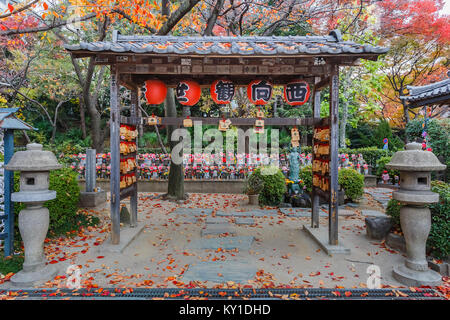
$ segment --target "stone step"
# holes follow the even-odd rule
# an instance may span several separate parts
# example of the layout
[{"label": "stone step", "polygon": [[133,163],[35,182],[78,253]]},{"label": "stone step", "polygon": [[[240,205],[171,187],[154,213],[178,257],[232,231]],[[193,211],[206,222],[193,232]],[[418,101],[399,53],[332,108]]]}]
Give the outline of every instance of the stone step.
[{"label": "stone step", "polygon": [[242,217],[238,217],[236,218],[235,219],[235,224],[240,225],[253,225],[255,224],[255,220],[253,218],[249,217],[250,218]]},{"label": "stone step", "polygon": [[256,217],[273,216],[278,214],[278,211],[274,209],[264,210],[259,209],[255,209],[255,210],[241,212],[237,211],[218,211],[216,212],[216,216],[222,216],[241,217]]},{"label": "stone step", "polygon": [[236,230],[228,223],[224,224],[225,223],[221,223],[219,224],[207,224],[205,228],[201,230],[201,235],[202,237],[210,235],[219,235],[223,234],[234,235],[236,234]]},{"label": "stone step", "polygon": [[224,260],[226,261],[204,262],[200,262],[189,266],[187,270],[182,277],[182,281],[186,283],[190,281],[209,281],[217,283],[222,283],[230,281],[237,283],[246,283],[256,275],[257,268],[246,261],[230,260]]},{"label": "stone step", "polygon": [[192,208],[180,207],[171,213],[174,214],[183,215],[202,216],[206,216],[204,215],[210,216],[212,215],[213,209],[207,208]]},{"label": "stone step", "polygon": [[229,222],[228,219],[227,219],[223,217],[207,217],[205,221],[206,224],[216,224],[227,223]]},{"label": "stone step", "polygon": [[361,212],[363,216],[372,217],[385,217],[388,216],[384,213],[380,211],[374,210],[362,210],[362,212]]},{"label": "stone step", "polygon": [[250,236],[237,236],[235,237],[211,238],[203,238],[192,240],[186,247],[186,249],[207,249],[216,250],[220,248],[227,250],[237,249],[241,251],[244,250],[249,250],[253,242],[254,237]]}]

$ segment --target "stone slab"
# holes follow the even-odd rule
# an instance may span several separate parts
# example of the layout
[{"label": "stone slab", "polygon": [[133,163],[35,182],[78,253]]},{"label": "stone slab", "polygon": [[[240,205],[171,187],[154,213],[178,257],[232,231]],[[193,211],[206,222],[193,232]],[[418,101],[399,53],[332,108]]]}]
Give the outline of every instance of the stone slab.
[{"label": "stone slab", "polygon": [[188,244],[186,248],[193,249],[209,249],[216,250],[220,248],[228,250],[234,249],[245,250],[249,250],[251,246],[254,239],[252,236],[238,236],[234,237],[212,238],[206,238],[196,239],[192,241]]},{"label": "stone slab", "polygon": [[439,264],[434,262],[431,258],[427,258],[428,264],[429,267],[433,270],[437,272],[443,276],[447,276],[447,278],[450,274],[449,272],[450,270],[450,264],[445,262],[439,263]]},{"label": "stone slab", "polygon": [[217,283],[223,283],[228,281],[232,281],[236,283],[245,283],[256,275],[257,268],[246,261],[226,260],[227,261],[205,262],[200,262],[194,265],[189,266],[188,270],[184,274],[182,278],[182,282],[197,281],[209,281]]},{"label": "stone slab", "polygon": [[174,214],[186,215],[201,216],[208,215],[212,215],[213,209],[207,208],[189,208],[181,207],[172,212]]},{"label": "stone slab", "polygon": [[223,217],[207,217],[205,221],[207,225],[208,224],[216,224],[225,223],[229,222],[228,219],[227,219]]},{"label": "stone slab", "polygon": [[343,209],[339,209],[338,211],[338,215],[341,216],[351,216],[355,215],[354,211],[353,210]]},{"label": "stone slab", "polygon": [[348,204],[344,204],[347,206],[353,208],[357,208],[361,205],[358,203],[346,203]]},{"label": "stone slab", "polygon": [[365,191],[369,193],[371,192],[378,193],[389,193],[393,191],[393,190],[389,188],[377,187],[378,188],[370,189],[366,189]]},{"label": "stone slab", "polygon": [[374,217],[386,217],[388,216],[384,213],[380,211],[374,210],[362,210],[362,212],[361,212],[363,216]]},{"label": "stone slab", "polygon": [[[309,208],[283,208],[279,210],[284,214],[289,217],[311,217],[311,209]],[[326,217],[327,215],[326,213],[321,210],[319,210],[319,217]]]},{"label": "stone slab", "polygon": [[184,224],[197,223],[199,220],[199,218],[194,216],[181,216],[175,220],[177,221],[175,222]]},{"label": "stone slab", "polygon": [[228,223],[224,224],[224,223],[220,224],[207,224],[206,228],[202,229],[201,232],[201,236],[216,235],[227,234],[231,235],[235,235],[236,234],[236,230]]},{"label": "stone slab", "polygon": [[365,175],[364,178],[364,186],[367,187],[376,187],[377,185],[377,177],[373,175]]},{"label": "stone slab", "polygon": [[103,191],[95,192],[80,192],[79,207],[80,207],[84,208],[89,207],[89,208],[98,206],[105,203],[107,200],[107,196],[106,191],[102,190]]},{"label": "stone slab", "polygon": [[138,225],[134,228],[130,227],[125,227],[120,230],[120,243],[116,245],[111,244],[111,238],[104,242],[104,244],[98,247],[98,251],[101,252],[103,251],[115,253],[122,253],[131,243],[141,233],[144,228],[144,224]]},{"label": "stone slab", "polygon": [[235,224],[240,225],[253,225],[255,224],[255,220],[254,219],[249,217],[250,218],[242,217],[237,217],[239,218],[235,218]]},{"label": "stone slab", "polygon": [[274,209],[266,210],[256,209],[254,210],[241,212],[237,211],[218,211],[216,212],[216,216],[222,216],[241,217],[256,217],[273,216],[278,214],[278,211]]},{"label": "stone slab", "polygon": [[325,252],[326,253],[331,256],[335,254],[344,254],[349,255],[352,251],[343,244],[341,239],[338,240],[340,244],[336,245],[330,245],[328,237],[328,228],[312,228],[309,226],[303,225],[303,229],[308,235],[312,237]]},{"label": "stone slab", "polygon": [[406,243],[404,237],[393,233],[389,233],[386,237],[386,241],[385,242],[387,246],[395,250],[400,250],[398,251],[406,252]]}]

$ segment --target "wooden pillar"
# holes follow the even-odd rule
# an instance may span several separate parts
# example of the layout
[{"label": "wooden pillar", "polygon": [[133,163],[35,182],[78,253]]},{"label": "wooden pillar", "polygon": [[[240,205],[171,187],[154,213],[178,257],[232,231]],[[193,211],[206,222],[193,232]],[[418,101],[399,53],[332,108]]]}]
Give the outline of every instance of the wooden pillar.
[{"label": "wooden pillar", "polygon": [[330,183],[329,218],[329,245],[338,245],[338,142],[339,120],[338,106],[339,92],[339,66],[333,64],[330,79],[330,99],[329,103],[330,113]]},{"label": "wooden pillar", "polygon": [[111,68],[110,93],[110,141],[111,163],[110,186],[111,201],[110,204],[111,232],[111,242],[116,245],[120,243],[120,111],[118,91],[118,72],[116,66],[112,65]]},{"label": "wooden pillar", "polygon": [[[133,192],[131,193],[130,200],[130,227],[137,227],[137,211],[138,203],[137,184],[135,182]],[[139,88],[135,86],[131,92],[131,117],[135,118],[138,114],[139,106]],[[137,149],[134,155],[137,164]],[[139,136],[136,140],[136,147],[138,146],[138,142]],[[140,117],[137,123],[138,127],[140,123]],[[135,173],[137,178],[137,168],[135,168]]]},{"label": "wooden pillar", "polygon": [[[12,255],[14,252],[14,220],[15,216],[14,211],[14,205],[11,199],[11,194],[14,189],[14,171],[11,171],[4,169],[4,218],[4,234],[7,236],[4,240],[4,256],[6,257]],[[14,131],[11,129],[5,129],[4,132],[4,165],[7,165],[11,159],[14,153]]]},{"label": "wooden pillar", "polygon": [[[319,228],[319,213],[320,213],[319,209],[320,198],[316,191],[315,186],[312,189],[312,195],[311,202],[312,206],[311,223],[311,228]],[[321,94],[320,90],[316,90],[314,87],[313,102],[313,118],[320,118],[320,105],[321,107],[320,94]],[[315,84],[319,83],[321,78],[316,78]],[[312,161],[314,161],[314,152],[312,152]],[[313,132],[314,132],[315,127],[314,125]],[[314,137],[313,139],[313,145],[314,143]]]}]

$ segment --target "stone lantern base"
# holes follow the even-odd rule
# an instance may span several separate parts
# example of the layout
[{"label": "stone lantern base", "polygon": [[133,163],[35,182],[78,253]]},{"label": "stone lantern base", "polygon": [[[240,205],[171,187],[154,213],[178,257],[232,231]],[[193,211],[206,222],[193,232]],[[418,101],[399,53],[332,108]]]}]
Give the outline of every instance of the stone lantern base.
[{"label": "stone lantern base", "polygon": [[[28,203],[26,208],[20,211],[18,221],[20,234],[23,240],[25,258],[22,270],[13,276],[10,281],[13,285],[17,286],[28,287],[51,280],[56,276],[58,270],[52,265],[46,265],[46,260],[44,252],[44,243],[49,224],[49,212],[47,208],[43,207],[41,202],[35,203]],[[21,193],[14,193],[15,197],[19,197]],[[56,197],[53,190],[53,198]]]},{"label": "stone lantern base", "polygon": [[429,269],[426,257],[426,241],[428,237],[431,225],[431,213],[428,207],[421,206],[405,205],[400,210],[400,222],[404,234],[406,245],[407,257],[404,264],[393,268],[393,273],[396,280],[408,286],[433,286],[440,285],[442,276],[438,273]]},{"label": "stone lantern base", "polygon": [[20,287],[31,287],[35,285],[44,283],[53,279],[57,274],[58,270],[54,267],[50,265],[47,265],[40,269],[33,271],[28,271],[23,270],[14,275],[10,280],[12,285]]},{"label": "stone lantern base", "polygon": [[408,268],[404,265],[400,265],[395,267],[394,266],[393,274],[395,279],[405,285],[414,287],[427,286],[436,286],[441,284],[441,275],[438,273],[432,270],[418,271]]}]

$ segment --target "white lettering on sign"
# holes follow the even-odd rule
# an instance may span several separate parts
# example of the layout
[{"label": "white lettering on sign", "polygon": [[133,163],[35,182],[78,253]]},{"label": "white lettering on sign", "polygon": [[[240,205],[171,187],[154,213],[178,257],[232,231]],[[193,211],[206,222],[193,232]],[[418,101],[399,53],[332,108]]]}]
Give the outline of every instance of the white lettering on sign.
[{"label": "white lettering on sign", "polygon": [[191,64],[191,59],[187,58],[182,58],[181,61],[181,65],[186,65],[190,66]]}]

